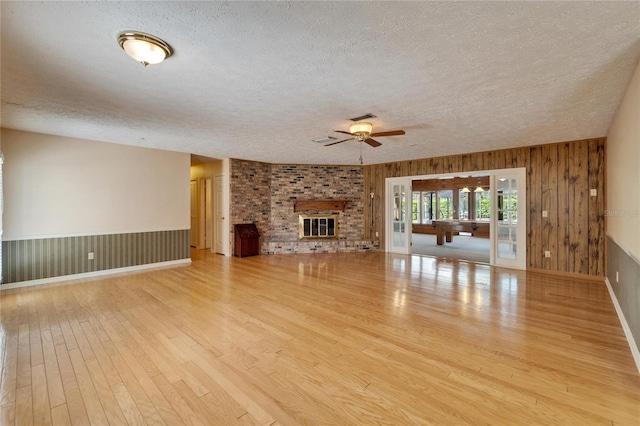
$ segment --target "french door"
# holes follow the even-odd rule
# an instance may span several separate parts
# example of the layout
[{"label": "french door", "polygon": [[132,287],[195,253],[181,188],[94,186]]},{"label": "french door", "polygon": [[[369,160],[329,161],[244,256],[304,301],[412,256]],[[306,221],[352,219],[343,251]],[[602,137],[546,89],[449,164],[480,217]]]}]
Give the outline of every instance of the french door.
[{"label": "french door", "polygon": [[[520,269],[526,269],[526,168],[507,169],[472,172],[475,174],[490,175],[490,196],[491,202],[490,225],[490,261],[491,265]],[[446,175],[428,175],[397,178],[387,178],[386,186],[386,251],[391,253],[410,254],[411,248],[412,218],[411,213],[412,193],[411,184],[413,179],[438,179]],[[448,174],[445,176],[468,176],[469,172],[464,173]]]},{"label": "french door", "polygon": [[491,265],[502,266],[519,269],[526,269],[526,168],[495,170],[491,175],[491,186],[492,200],[490,236],[491,240]]},{"label": "french door", "polygon": [[386,229],[386,252],[405,254],[410,254],[412,222],[411,224],[411,179],[407,178],[392,178],[387,180],[386,190],[387,198],[386,204],[387,208],[386,216],[387,220]]}]

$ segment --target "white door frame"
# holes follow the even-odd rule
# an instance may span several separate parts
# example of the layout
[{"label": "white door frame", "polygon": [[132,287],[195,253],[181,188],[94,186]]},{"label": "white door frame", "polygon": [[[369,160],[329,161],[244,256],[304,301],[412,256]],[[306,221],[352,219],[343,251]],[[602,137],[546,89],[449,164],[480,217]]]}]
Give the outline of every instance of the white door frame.
[{"label": "white door frame", "polygon": [[[475,175],[490,176],[491,188],[492,211],[491,215],[490,258],[491,265],[508,267],[518,269],[526,269],[526,253],[527,249],[526,232],[526,168],[510,168],[506,169],[497,169],[435,174],[388,178],[384,179],[386,192],[385,197],[385,251],[399,253],[397,249],[393,249],[393,202],[392,185],[397,184],[407,184],[407,197],[405,216],[405,229],[409,230],[404,254],[410,253],[412,220],[411,211],[412,190],[411,185],[413,180],[437,179],[444,177],[457,177]],[[497,248],[497,239],[494,234],[497,229],[497,190],[496,179],[503,177],[516,177],[518,181],[518,215],[517,238],[518,243],[517,259],[513,261],[498,260],[495,253]]]}]

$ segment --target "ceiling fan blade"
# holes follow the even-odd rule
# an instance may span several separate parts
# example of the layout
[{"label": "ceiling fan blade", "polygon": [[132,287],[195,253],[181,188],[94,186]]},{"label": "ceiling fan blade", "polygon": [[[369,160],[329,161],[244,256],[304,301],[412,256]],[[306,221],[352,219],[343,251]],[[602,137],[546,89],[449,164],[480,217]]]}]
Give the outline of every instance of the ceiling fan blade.
[{"label": "ceiling fan blade", "polygon": [[403,130],[396,130],[392,131],[380,132],[372,133],[371,136],[377,137],[386,136],[405,135],[405,131]]},{"label": "ceiling fan blade", "polygon": [[353,134],[345,131],[338,130],[334,130],[334,132],[345,134],[350,135],[351,135]]},{"label": "ceiling fan blade", "polygon": [[353,137],[351,138],[346,139],[338,141],[337,141],[324,145],[325,147],[328,146],[334,145],[337,144],[354,139]]},{"label": "ceiling fan blade", "polygon": [[368,138],[363,141],[372,147],[374,147],[374,148],[382,145],[381,143],[373,139],[369,138]]}]

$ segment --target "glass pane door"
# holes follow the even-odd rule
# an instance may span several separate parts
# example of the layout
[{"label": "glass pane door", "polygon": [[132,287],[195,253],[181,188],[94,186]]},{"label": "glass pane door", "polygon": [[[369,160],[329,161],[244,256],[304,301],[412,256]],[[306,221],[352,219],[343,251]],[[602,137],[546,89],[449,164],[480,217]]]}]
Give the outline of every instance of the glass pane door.
[{"label": "glass pane door", "polygon": [[406,234],[405,215],[404,215],[406,195],[404,185],[393,185],[393,247],[404,247],[405,244]]},{"label": "glass pane door", "polygon": [[498,202],[497,206],[498,210],[497,233],[497,252],[496,254],[498,258],[515,259],[516,257],[518,243],[517,238],[517,208],[518,194],[516,184],[518,180],[511,178],[500,178],[497,183],[498,189]]},{"label": "glass pane door", "polygon": [[525,269],[526,265],[526,214],[524,210],[526,203],[526,175],[525,168],[500,171],[492,176],[492,198],[497,201],[493,204],[495,214],[492,215],[492,263],[499,266],[504,266],[521,269]]},{"label": "glass pane door", "polygon": [[387,197],[388,215],[389,219],[387,227],[387,251],[397,253],[409,253],[411,225],[411,220],[408,220],[412,217],[411,210],[412,202],[410,181],[403,179],[389,179],[387,182]]}]

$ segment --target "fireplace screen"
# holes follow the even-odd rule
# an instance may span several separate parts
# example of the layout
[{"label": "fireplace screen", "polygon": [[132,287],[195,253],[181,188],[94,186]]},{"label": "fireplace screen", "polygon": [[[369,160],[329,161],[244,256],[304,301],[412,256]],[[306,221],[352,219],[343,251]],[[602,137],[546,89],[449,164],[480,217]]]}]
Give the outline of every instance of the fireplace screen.
[{"label": "fireplace screen", "polygon": [[320,216],[315,216],[299,215],[299,233],[300,239],[321,238],[338,238],[338,215]]}]

